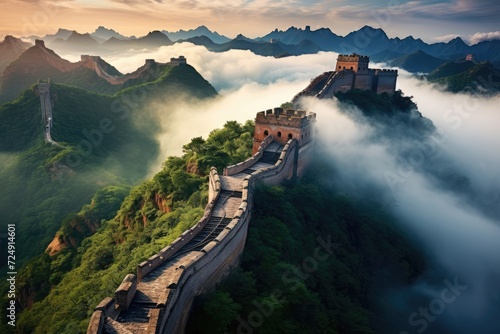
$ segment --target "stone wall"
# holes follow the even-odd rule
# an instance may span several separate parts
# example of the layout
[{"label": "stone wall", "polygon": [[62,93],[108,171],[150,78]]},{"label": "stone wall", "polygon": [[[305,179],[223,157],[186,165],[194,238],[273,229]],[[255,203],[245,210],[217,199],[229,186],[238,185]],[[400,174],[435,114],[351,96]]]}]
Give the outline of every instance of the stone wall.
[{"label": "stone wall", "polygon": [[358,71],[358,72],[355,77],[354,87],[352,87],[356,89],[367,90],[373,90],[374,88],[374,83],[375,85],[374,79],[375,71],[373,70],[367,70],[365,71]]},{"label": "stone wall", "polygon": [[204,215],[196,225],[186,231],[171,244],[163,249],[159,252],[148,259],[139,264],[137,268],[137,278],[139,281],[146,275],[165,262],[181,248],[194,238],[204,227],[210,217],[212,209],[213,209],[220,193],[220,179],[216,169],[212,168],[209,175],[209,191],[208,198],[210,200],[205,209]]},{"label": "stone wall", "polygon": [[329,98],[333,97],[335,93],[340,91],[342,92],[346,92],[352,89],[354,81],[355,75],[353,71],[343,71],[341,72],[337,72],[330,85],[325,90],[322,97]]},{"label": "stone wall", "polygon": [[137,289],[137,279],[135,275],[131,274],[126,275],[124,279],[118,288],[115,292],[115,298],[116,304],[120,310],[127,310],[131,303]]},{"label": "stone wall", "polygon": [[254,145],[259,145],[259,147],[255,153],[248,159],[242,162],[224,168],[223,175],[228,176],[236,174],[241,172],[255,164],[262,156],[265,149],[273,140],[273,135],[269,135],[262,141],[260,141],[256,138],[254,138]]},{"label": "stone wall", "polygon": [[[176,280],[176,288],[169,291],[164,294],[165,299],[158,303],[157,308],[162,309],[152,313],[163,319],[159,320],[151,319],[150,333],[182,333],[186,323],[193,298],[212,288],[226,276],[232,268],[238,265],[240,256],[244,249],[253,203],[253,195],[255,187],[259,182],[275,185],[293,177],[295,166],[294,162],[297,140],[290,140],[285,146],[276,165],[261,169],[250,175],[243,180],[243,187],[241,204],[235,216],[225,229],[215,240],[207,245],[199,252],[193,252],[192,258],[187,261],[183,271]],[[153,326],[157,327],[153,332]]]},{"label": "stone wall", "polygon": [[[255,188],[260,183],[276,185],[297,175],[301,175],[307,165],[312,153],[313,141],[300,148],[298,140],[292,139],[287,141],[276,164],[258,170],[242,179],[241,203],[231,221],[216,238],[199,251],[193,251],[174,259],[175,263],[167,285],[159,297],[155,306],[150,310],[146,333],[150,334],[169,333],[182,333],[185,327],[194,297],[214,288],[232,269],[239,264],[241,254],[244,250],[251,213]],[[142,263],[137,268],[137,279],[132,275],[128,275],[117,290],[114,298],[107,298],[94,310],[87,333],[101,333],[107,318],[116,319],[120,311],[128,307],[135,291],[137,281],[166,261],[180,248],[192,239],[205,224],[215,206],[221,191],[221,182],[216,170],[212,169],[209,178],[209,202],[206,207],[204,217],[192,228],[184,233],[173,243]],[[225,176],[237,174],[244,167],[251,166],[258,161],[266,146],[272,142],[272,136],[268,136],[263,142],[256,155],[239,164],[227,167],[224,172]]]},{"label": "stone wall", "polygon": [[395,92],[398,73],[397,70],[377,70],[376,72],[377,82],[377,86],[376,92],[380,94],[385,92],[389,94],[393,94]]}]

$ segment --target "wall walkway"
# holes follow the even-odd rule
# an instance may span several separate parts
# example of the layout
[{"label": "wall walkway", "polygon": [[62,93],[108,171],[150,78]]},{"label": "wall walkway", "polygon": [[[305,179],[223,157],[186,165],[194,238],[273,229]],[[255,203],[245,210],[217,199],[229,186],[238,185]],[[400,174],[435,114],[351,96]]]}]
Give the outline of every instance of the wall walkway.
[{"label": "wall walkway", "polygon": [[244,248],[253,204],[253,192],[258,182],[274,185],[290,179],[302,171],[310,158],[314,142],[299,148],[296,140],[290,140],[283,147],[268,136],[262,143],[257,153],[242,163],[225,168],[223,175],[219,176],[214,168],[209,175],[209,200],[203,217],[199,222],[170,245],[138,266],[136,275],[127,275],[115,293],[114,298],[107,298],[100,303],[93,313],[87,332],[88,334],[105,333],[183,333],[194,297],[214,288],[238,263]]}]

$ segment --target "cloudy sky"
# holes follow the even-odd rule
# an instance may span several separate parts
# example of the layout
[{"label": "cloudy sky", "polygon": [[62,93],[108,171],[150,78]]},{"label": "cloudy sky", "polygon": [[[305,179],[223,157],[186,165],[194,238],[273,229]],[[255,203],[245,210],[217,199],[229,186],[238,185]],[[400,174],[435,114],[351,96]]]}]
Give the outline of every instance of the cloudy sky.
[{"label": "cloudy sky", "polygon": [[230,0],[39,0],[1,0],[0,5],[0,35],[12,34],[17,36],[53,34],[59,28],[73,29],[82,32],[93,32],[100,24],[124,34],[141,36],[154,29],[174,31],[192,28],[203,24],[229,37],[234,37],[239,33],[252,37],[262,36],[276,28],[284,30],[290,26],[303,27],[308,24],[313,29],[326,26],[339,35],[344,35],[361,27],[365,24],[383,28],[390,37],[405,37],[411,34],[428,42],[450,39],[458,34],[467,40],[477,33],[474,40],[500,35],[500,2],[496,0],[450,0],[446,1],[422,0],[373,0],[365,1],[343,0]]}]

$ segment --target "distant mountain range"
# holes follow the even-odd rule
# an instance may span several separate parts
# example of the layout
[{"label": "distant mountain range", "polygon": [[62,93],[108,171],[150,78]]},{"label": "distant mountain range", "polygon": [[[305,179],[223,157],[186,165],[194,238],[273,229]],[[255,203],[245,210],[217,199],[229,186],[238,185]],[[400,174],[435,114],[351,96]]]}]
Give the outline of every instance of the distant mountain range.
[{"label": "distant mountain range", "polygon": [[225,52],[231,50],[249,50],[254,53],[261,56],[271,56],[279,58],[293,55],[310,54],[318,53],[321,49],[315,44],[308,40],[303,41],[296,44],[285,44],[279,41],[265,42],[254,41],[242,35],[238,35],[235,39],[229,41],[221,44],[214,43],[211,39],[205,36],[193,37],[185,40],[181,40],[177,42],[188,42],[206,47],[209,51],[216,52]]},{"label": "distant mountain range", "polygon": [[[29,48],[30,44],[9,35],[0,44],[0,103],[15,98],[21,91],[41,78],[50,77],[59,82],[73,84],[85,89],[112,93],[116,91],[129,79],[99,57],[91,57],[76,63],[71,63],[59,57],[56,53],[75,53],[105,56],[109,54],[134,49],[138,50],[153,49],[178,43],[190,43],[203,46],[213,52],[224,52],[235,49],[248,50],[260,56],[282,57],[317,53],[321,51],[332,51],[345,54],[357,53],[370,56],[373,62],[385,62],[390,66],[402,68],[413,73],[430,73],[443,64],[465,58],[469,54],[473,54],[476,62],[489,61],[491,66],[482,68],[481,73],[494,66],[500,67],[500,40],[483,41],[474,45],[468,45],[458,37],[446,43],[428,44],[411,36],[404,38],[389,38],[383,30],[365,26],[344,36],[337,35],[327,28],[312,30],[308,26],[304,29],[291,27],[285,31],[275,30],[264,36],[254,39],[239,35],[232,40],[202,26],[195,29],[172,32],[164,31],[153,31],[144,36],[139,37],[122,35],[113,30],[100,26],[92,33],[83,34],[60,28],[55,34],[42,37],[48,47],[37,46]],[[137,80],[141,81],[141,75],[135,72],[131,74]],[[475,77],[466,75],[461,79]]]},{"label": "distant mountain range", "polygon": [[183,40],[195,37],[202,36],[207,37],[215,43],[221,44],[230,41],[231,39],[225,36],[221,35],[214,31],[214,32],[210,31],[206,26],[202,25],[194,29],[191,29],[186,31],[181,29],[181,30],[174,32],[169,32],[165,30],[161,31],[171,40],[174,41]]},{"label": "distant mountain range", "polygon": [[[75,31],[74,31],[65,39],[61,38],[57,38],[48,44],[48,46],[60,52],[82,52],[95,54],[96,53],[118,52],[133,49],[154,49],[163,46],[173,45],[173,43],[166,35],[159,31],[153,31],[142,37],[138,38],[124,38],[120,35],[107,32],[105,33],[104,29],[98,30],[99,34],[81,34]],[[97,36],[107,36],[112,35],[106,40]]]},{"label": "distant mountain range", "polygon": [[321,28],[313,31],[308,26],[304,29],[293,26],[284,31],[277,29],[262,37],[252,39],[240,35],[232,39],[213,31],[202,25],[194,29],[171,32],[165,30],[151,32],[145,36],[137,38],[133,36],[127,37],[113,30],[100,26],[93,33],[84,34],[64,29],[59,29],[56,34],[43,37],[28,36],[33,42],[35,38],[44,40],[47,44],[58,52],[65,51],[103,53],[128,49],[149,48],[154,48],[179,42],[189,42],[204,46],[208,49],[215,52],[222,52],[233,49],[240,49],[249,50],[259,55],[278,57],[314,53],[322,51],[332,51],[345,54],[356,53],[370,56],[373,61],[387,62],[420,51],[443,61],[459,59],[467,54],[474,54],[479,61],[489,61],[495,64],[500,64],[500,40],[485,41],[472,45],[468,45],[459,37],[447,42],[428,44],[418,38],[411,36],[404,38],[389,38],[383,29],[365,26],[344,36],[337,35],[328,28]]}]

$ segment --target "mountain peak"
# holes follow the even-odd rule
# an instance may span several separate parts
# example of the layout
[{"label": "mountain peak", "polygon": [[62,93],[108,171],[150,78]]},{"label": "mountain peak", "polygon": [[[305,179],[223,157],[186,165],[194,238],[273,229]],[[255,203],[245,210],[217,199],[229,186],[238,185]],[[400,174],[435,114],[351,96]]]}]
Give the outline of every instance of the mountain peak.
[{"label": "mountain peak", "polygon": [[210,31],[209,28],[204,25],[201,25],[199,26],[195,29],[193,30],[202,31]]},{"label": "mountain peak", "polygon": [[238,34],[235,38],[234,40],[250,41],[252,40],[250,39],[245,36],[241,34]]},{"label": "mountain peak", "polygon": [[58,29],[55,35],[58,35],[70,33],[76,31],[74,30],[70,30],[62,28],[58,28]]},{"label": "mountain peak", "polygon": [[11,35],[6,35],[4,38],[4,42],[14,43],[18,41],[19,41],[21,40]]},{"label": "mountain peak", "polygon": [[457,37],[449,41],[449,43],[461,43],[465,44],[465,43],[461,37],[457,36]]},{"label": "mountain peak", "polygon": [[164,35],[161,31],[157,30],[153,30],[155,31],[151,31],[146,35],[149,36],[157,36]]},{"label": "mountain peak", "polygon": [[358,30],[370,30],[372,31],[383,30],[379,28],[374,28],[368,25],[363,26],[361,29]]}]

